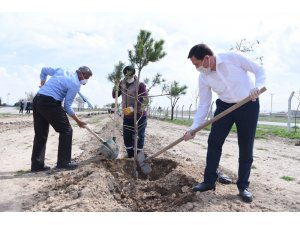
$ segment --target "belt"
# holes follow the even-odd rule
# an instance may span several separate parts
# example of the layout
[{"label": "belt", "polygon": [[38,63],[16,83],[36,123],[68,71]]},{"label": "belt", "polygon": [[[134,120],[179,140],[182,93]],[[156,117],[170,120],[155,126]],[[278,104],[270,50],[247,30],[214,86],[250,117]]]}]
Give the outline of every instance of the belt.
[{"label": "belt", "polygon": [[39,94],[36,94],[36,96],[47,97],[51,97],[51,98],[53,97],[41,94],[37,93]]},{"label": "belt", "polygon": [[56,102],[60,103],[62,102],[55,99],[51,96],[44,95],[39,93],[37,93],[36,96],[38,97],[47,98],[55,101]]}]

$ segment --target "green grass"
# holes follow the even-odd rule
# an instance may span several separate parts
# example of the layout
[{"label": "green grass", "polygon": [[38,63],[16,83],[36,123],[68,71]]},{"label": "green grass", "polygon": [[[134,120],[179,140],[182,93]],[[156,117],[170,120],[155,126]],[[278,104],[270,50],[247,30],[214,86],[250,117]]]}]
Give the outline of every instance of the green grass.
[{"label": "green grass", "polygon": [[257,169],[258,168],[254,165],[253,164],[251,168],[253,169]]},{"label": "green grass", "polygon": [[20,170],[16,172],[16,176],[20,176],[27,173],[30,173],[30,170]]},{"label": "green grass", "polygon": [[[259,139],[266,139],[273,136],[281,137],[291,139],[300,139],[300,130],[298,129],[297,133],[296,131],[295,133],[293,129],[289,134],[286,127],[275,126],[265,125],[258,125],[257,127],[256,134],[256,138]],[[175,124],[180,125],[188,126],[188,127],[192,125],[192,120],[175,120],[171,121],[170,119],[166,119],[165,121]],[[237,131],[236,127],[234,124],[230,132],[236,133]],[[207,126],[204,130],[210,130],[211,126]]]},{"label": "green grass", "polygon": [[257,150],[264,151],[270,151],[268,149],[262,148],[256,148]]},{"label": "green grass", "polygon": [[295,178],[288,176],[283,176],[280,178],[286,181],[294,181],[295,179]]},{"label": "green grass", "polygon": [[3,118],[8,117],[12,114],[6,113],[0,113],[0,118]]},{"label": "green grass", "polygon": [[[288,121],[287,116],[285,117],[268,116],[267,116],[259,116],[259,121],[274,122],[278,122],[287,123]],[[294,122],[294,118],[293,117],[291,121],[292,123]],[[300,121],[297,117],[297,121],[299,122]]]}]

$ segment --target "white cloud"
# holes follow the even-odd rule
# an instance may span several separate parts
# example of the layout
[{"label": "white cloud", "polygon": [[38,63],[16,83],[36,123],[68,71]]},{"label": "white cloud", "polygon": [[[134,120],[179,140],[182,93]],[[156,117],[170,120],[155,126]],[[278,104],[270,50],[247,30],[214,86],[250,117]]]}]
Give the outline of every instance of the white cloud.
[{"label": "white cloud", "polygon": [[[42,66],[65,67],[75,70],[80,66],[87,65],[93,70],[94,76],[82,90],[84,94],[88,96],[93,104],[100,106],[113,101],[111,97],[111,85],[106,79],[107,74],[111,73],[116,63],[121,60],[128,64],[127,50],[132,49],[140,29],[150,30],[155,40],[165,39],[164,51],[168,54],[158,62],[149,64],[143,71],[143,77],[150,77],[160,72],[168,81],[177,80],[181,84],[185,84],[189,87],[187,95],[179,100],[179,104],[192,101],[192,94],[197,88],[197,72],[187,58],[188,50],[197,43],[204,42],[211,46],[215,52],[226,51],[242,38],[252,41],[259,40],[261,44],[256,53],[264,56],[264,65],[268,74],[267,88],[274,93],[274,109],[286,108],[284,100],[277,103],[277,99],[286,99],[290,92],[300,87],[298,76],[300,70],[297,66],[300,52],[299,42],[300,26],[300,17],[292,10],[288,15],[284,6],[280,12],[277,3],[267,12],[262,13],[263,3],[255,6],[247,6],[249,10],[236,12],[231,7],[223,5],[223,11],[217,12],[208,10],[203,2],[195,1],[190,4],[186,3],[179,11],[176,4],[170,8],[164,8],[164,12],[152,10],[151,12],[137,12],[131,9],[130,5],[127,1],[127,8],[114,12],[91,10],[91,13],[81,12],[64,12],[42,13],[0,13],[0,25],[1,29],[0,38],[1,43],[0,50],[0,96],[4,99],[8,92],[11,92],[11,102],[15,101],[24,96],[25,91],[37,91],[37,86],[39,82],[39,73]],[[264,94],[262,106],[268,111],[270,99],[268,95]],[[155,99],[159,104],[168,105],[170,101],[165,97]],[[156,87],[153,94],[160,92]],[[10,79],[4,81],[3,76]],[[159,3],[152,0],[152,4]],[[251,11],[251,7],[258,9]]]}]

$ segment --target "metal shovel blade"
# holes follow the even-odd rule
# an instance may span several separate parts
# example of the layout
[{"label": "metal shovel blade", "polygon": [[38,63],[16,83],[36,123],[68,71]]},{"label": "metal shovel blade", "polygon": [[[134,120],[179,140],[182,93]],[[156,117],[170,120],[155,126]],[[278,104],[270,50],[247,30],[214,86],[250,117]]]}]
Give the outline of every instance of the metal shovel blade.
[{"label": "metal shovel blade", "polygon": [[104,142],[103,143],[103,144],[100,149],[101,153],[101,155],[102,155],[106,158],[112,160],[116,159],[118,157],[119,151],[118,145],[112,140],[114,139],[110,139]]},{"label": "metal shovel blade", "polygon": [[92,130],[86,125],[85,128],[94,136],[103,144],[100,148],[100,154],[104,156],[106,158],[112,160],[117,158],[119,153],[119,149],[117,144],[116,143],[113,139],[108,139],[110,140],[105,141],[101,138]]},{"label": "metal shovel blade", "polygon": [[140,168],[142,172],[143,173],[147,175],[151,173],[152,169],[149,163],[145,162],[146,158],[143,151],[142,151],[138,153],[137,156],[137,163]]}]

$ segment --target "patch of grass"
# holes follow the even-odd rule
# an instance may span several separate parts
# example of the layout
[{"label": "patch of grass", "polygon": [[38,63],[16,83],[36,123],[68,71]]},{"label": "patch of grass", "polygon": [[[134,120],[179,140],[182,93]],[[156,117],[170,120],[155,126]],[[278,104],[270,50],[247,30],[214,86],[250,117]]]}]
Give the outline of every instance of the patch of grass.
[{"label": "patch of grass", "polygon": [[258,168],[254,165],[253,164],[251,168],[253,169],[257,169]]},{"label": "patch of grass", "polygon": [[28,173],[30,173],[30,170],[20,170],[16,172],[16,176],[18,176]]},{"label": "patch of grass", "polygon": [[255,148],[258,150],[265,151],[270,151],[268,149],[262,148]]},{"label": "patch of grass", "polygon": [[0,113],[0,118],[8,117],[12,114],[7,113]]},{"label": "patch of grass", "polygon": [[[267,139],[271,136],[275,136],[280,137],[291,139],[300,139],[300,131],[295,132],[292,130],[289,134],[286,127],[273,126],[265,125],[258,125],[256,131],[256,138],[259,139]],[[168,119],[164,121],[179,125],[184,125],[190,127],[192,124],[192,120],[172,120]],[[234,124],[231,130],[231,132],[236,133],[237,131],[235,124]],[[211,126],[209,125],[203,130],[208,130],[208,132],[211,128]]]},{"label": "patch of grass", "polygon": [[259,121],[275,122],[278,122],[287,123],[288,121],[287,115],[286,117],[267,116],[264,116],[260,115],[259,117]]},{"label": "patch of grass", "polygon": [[[191,126],[193,121],[191,120],[178,120],[174,119],[174,120],[167,119],[164,121],[169,122],[173,124],[182,125],[190,127]],[[211,128],[211,125],[210,125],[205,128],[204,129],[204,130],[208,130],[208,132]]]},{"label": "patch of grass", "polygon": [[280,178],[286,181],[294,181],[295,179],[295,178],[288,176],[283,176]]}]

